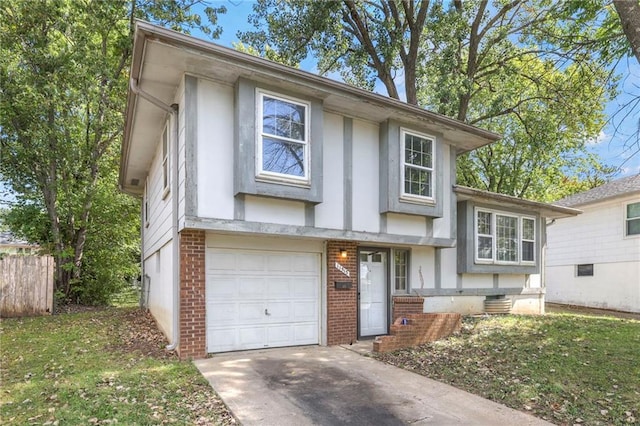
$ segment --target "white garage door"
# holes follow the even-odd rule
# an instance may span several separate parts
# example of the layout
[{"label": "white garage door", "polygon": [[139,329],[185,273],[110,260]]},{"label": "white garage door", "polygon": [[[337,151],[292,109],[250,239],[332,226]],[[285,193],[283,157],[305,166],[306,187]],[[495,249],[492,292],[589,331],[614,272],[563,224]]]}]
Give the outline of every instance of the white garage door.
[{"label": "white garage door", "polygon": [[319,307],[320,255],[313,253],[298,253],[266,251],[218,249],[208,248],[206,261],[207,277],[206,291],[207,352],[216,352],[312,344],[319,344]]}]

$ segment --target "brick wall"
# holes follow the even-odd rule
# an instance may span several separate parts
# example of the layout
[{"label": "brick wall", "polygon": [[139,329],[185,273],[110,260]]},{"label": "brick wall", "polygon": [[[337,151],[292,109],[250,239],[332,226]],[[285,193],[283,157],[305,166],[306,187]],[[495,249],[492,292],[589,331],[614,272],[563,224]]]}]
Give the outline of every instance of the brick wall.
[{"label": "brick wall", "polygon": [[[337,241],[328,241],[327,247],[327,344],[332,345],[352,343],[357,340],[357,279],[358,273],[357,244],[353,242]],[[351,289],[335,289],[335,281],[351,283]],[[350,272],[350,278],[345,275],[335,267],[336,261]],[[347,257],[343,258],[340,254],[341,249],[347,250]]]},{"label": "brick wall", "polygon": [[200,230],[184,230],[179,234],[180,246],[180,323],[179,327],[180,339],[178,349],[179,356],[183,359],[191,358],[196,359],[206,357],[206,314],[205,291],[205,232]]},{"label": "brick wall", "polygon": [[407,317],[408,315],[413,314],[422,313],[424,308],[424,298],[417,296],[393,296],[392,317],[393,324],[399,318]]},{"label": "brick wall", "polygon": [[407,324],[401,324],[402,317],[398,318],[390,328],[390,335],[377,337],[373,344],[373,352],[387,352],[395,350],[419,345],[444,338],[460,330],[461,326],[461,315],[457,313],[417,313],[406,315]]}]

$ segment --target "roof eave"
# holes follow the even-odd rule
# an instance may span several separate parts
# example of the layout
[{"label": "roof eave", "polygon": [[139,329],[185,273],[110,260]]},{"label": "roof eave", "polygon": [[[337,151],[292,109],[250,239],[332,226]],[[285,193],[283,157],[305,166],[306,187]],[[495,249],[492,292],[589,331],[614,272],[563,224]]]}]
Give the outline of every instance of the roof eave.
[{"label": "roof eave", "polygon": [[559,205],[570,207],[574,207],[572,208],[579,207],[588,206],[600,203],[607,202],[620,198],[624,198],[636,195],[640,195],[640,190],[636,191],[631,191],[622,193],[587,201],[569,204],[561,204]]},{"label": "roof eave", "polygon": [[164,28],[142,21],[136,21],[136,32],[137,36],[153,37],[166,43],[174,43],[183,47],[191,48],[222,57],[228,60],[253,66],[257,65],[265,69],[298,78],[316,84],[328,87],[360,97],[364,97],[376,103],[394,108],[421,115],[433,120],[456,128],[486,139],[488,144],[502,138],[499,134],[467,124],[457,120],[435,113],[405,102],[352,86],[347,84],[283,65],[263,58],[251,55],[186,35],[176,31]]},{"label": "roof eave", "polygon": [[[125,124],[121,149],[121,157],[118,184],[121,191],[134,196],[140,195],[141,191],[133,191],[127,188],[126,181],[126,169],[129,159],[129,153],[131,142],[131,134],[133,123],[133,118],[137,96],[129,87],[128,83],[127,96],[127,103],[125,113]],[[138,80],[140,72],[146,35],[145,30],[138,30],[138,21],[134,34],[134,38],[130,79]]]},{"label": "roof eave", "polygon": [[504,204],[534,210],[542,216],[547,218],[554,219],[575,216],[583,212],[579,209],[534,201],[503,194],[471,188],[463,186],[455,185],[454,190],[460,200],[466,200],[471,199],[477,201],[483,201],[498,204]]}]

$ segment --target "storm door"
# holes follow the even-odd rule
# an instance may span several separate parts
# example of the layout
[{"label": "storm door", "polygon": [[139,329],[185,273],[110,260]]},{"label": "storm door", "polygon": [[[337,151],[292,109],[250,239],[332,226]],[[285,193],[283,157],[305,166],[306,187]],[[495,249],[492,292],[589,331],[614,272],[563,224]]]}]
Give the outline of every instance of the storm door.
[{"label": "storm door", "polygon": [[363,337],[388,334],[388,311],[389,307],[388,296],[388,251],[384,250],[368,249],[361,249],[359,252],[359,336]]}]

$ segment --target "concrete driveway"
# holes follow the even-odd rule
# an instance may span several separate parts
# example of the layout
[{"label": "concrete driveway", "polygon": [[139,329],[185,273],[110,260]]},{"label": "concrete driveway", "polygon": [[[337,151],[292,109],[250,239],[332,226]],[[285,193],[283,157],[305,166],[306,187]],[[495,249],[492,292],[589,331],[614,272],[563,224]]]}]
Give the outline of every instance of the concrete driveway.
[{"label": "concrete driveway", "polygon": [[404,425],[408,424],[427,425],[546,425],[550,424],[539,419],[449,386],[361,355],[344,347],[300,347],[240,352],[218,355],[208,359],[195,361],[196,366],[243,425]]}]

